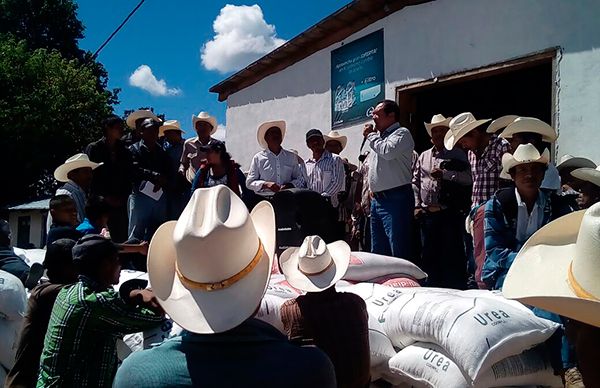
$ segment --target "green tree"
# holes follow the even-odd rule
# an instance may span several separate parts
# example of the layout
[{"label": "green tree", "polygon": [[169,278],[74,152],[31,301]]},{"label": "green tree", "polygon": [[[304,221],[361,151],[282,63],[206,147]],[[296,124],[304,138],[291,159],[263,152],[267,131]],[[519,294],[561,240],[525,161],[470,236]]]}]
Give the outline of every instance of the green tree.
[{"label": "green tree", "polygon": [[31,51],[27,42],[11,38],[0,39],[0,136],[3,146],[0,155],[0,174],[4,179],[3,190],[0,190],[0,206],[52,194],[53,186],[52,174],[55,168],[74,153],[81,152],[88,143],[98,138],[101,133],[100,123],[111,111],[112,93],[98,88],[98,79],[90,67],[84,66],[76,59],[66,59],[58,51],[39,48]]}]

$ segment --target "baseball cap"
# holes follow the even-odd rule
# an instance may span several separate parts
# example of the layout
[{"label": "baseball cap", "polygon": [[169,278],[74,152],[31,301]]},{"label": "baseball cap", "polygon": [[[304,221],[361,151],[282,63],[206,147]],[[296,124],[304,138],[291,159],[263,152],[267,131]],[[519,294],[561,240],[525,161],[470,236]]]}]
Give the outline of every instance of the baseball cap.
[{"label": "baseball cap", "polygon": [[143,129],[147,129],[156,127],[158,129],[160,126],[162,124],[158,121],[157,121],[152,118],[148,118],[144,119],[140,126]]},{"label": "baseball cap", "polygon": [[74,262],[80,262],[87,261],[85,262],[100,260],[118,253],[119,249],[112,241],[102,236],[93,234],[89,234],[78,240],[72,249],[73,259]]},{"label": "baseball cap", "polygon": [[313,137],[318,137],[316,136],[323,138],[323,136],[322,132],[318,129],[310,129],[306,134],[306,140],[308,140]]}]

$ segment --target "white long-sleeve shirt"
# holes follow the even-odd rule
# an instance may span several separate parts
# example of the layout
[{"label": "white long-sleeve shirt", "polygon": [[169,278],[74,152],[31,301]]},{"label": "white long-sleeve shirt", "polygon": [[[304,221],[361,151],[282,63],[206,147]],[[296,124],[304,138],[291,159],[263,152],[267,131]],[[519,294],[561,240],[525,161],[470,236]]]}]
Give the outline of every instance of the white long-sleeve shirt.
[{"label": "white long-sleeve shirt", "polygon": [[256,154],[252,160],[246,181],[246,186],[251,190],[258,193],[263,192],[263,184],[267,182],[274,182],[281,186],[290,183],[296,188],[305,188],[306,184],[303,173],[299,164],[297,155],[289,151],[282,149],[277,155],[268,149],[266,149]]},{"label": "white long-sleeve shirt", "polygon": [[331,154],[330,152],[325,150],[318,162],[311,158],[305,162],[307,177],[307,184],[308,188],[325,196],[331,198],[331,204],[336,208],[338,204],[337,194],[341,191],[345,189],[345,174],[343,161],[339,156]]}]

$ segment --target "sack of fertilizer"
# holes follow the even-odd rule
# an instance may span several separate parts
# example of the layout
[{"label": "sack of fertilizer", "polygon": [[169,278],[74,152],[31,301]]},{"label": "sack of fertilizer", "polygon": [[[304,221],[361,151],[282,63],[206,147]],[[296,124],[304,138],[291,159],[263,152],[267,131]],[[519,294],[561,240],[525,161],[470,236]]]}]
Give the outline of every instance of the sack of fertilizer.
[{"label": "sack of fertilizer", "polygon": [[0,387],[3,387],[7,376],[7,370],[3,367],[0,364]]},{"label": "sack of fertilizer", "polygon": [[[433,388],[437,387],[454,388],[464,388],[471,387],[456,364],[443,349],[434,344],[418,342],[402,350],[389,360],[389,371],[386,376],[387,380],[393,384],[406,383],[416,388]],[[512,356],[495,364],[483,373],[476,387],[483,387],[520,386],[527,385],[555,387],[562,387],[562,381],[559,376],[555,376],[549,361],[542,348],[535,348],[518,355]]]},{"label": "sack of fertilizer", "polygon": [[536,317],[532,312],[496,298],[474,297],[436,291],[405,293],[397,298],[384,313],[383,322],[384,331],[395,346],[407,345],[403,342],[408,337],[421,342],[433,343],[443,348],[459,367],[470,384],[478,382],[484,372],[497,362],[531,348],[545,341],[558,329],[559,325],[553,322]]},{"label": "sack of fertilizer", "polygon": [[389,373],[388,362],[396,353],[389,339],[385,334],[381,325],[372,315],[369,315],[368,328],[369,326],[369,338],[370,360],[370,364],[371,382],[385,376]]},{"label": "sack of fertilizer", "polygon": [[419,283],[413,279],[404,277],[399,277],[401,278],[394,278],[387,280],[381,284],[389,287],[398,288],[408,288],[421,287]]},{"label": "sack of fertilizer", "polygon": [[14,246],[13,250],[16,255],[20,257],[30,266],[35,263],[43,264],[45,258],[46,250],[44,249],[21,249]]},{"label": "sack of fertilizer", "polygon": [[265,294],[255,317],[275,327],[281,332],[285,335],[285,332],[281,317],[281,307],[288,299],[283,298],[278,296],[269,294]]},{"label": "sack of fertilizer", "polygon": [[9,320],[22,320],[26,312],[27,296],[25,289],[21,281],[15,276],[5,271],[0,270],[0,319]]},{"label": "sack of fertilizer", "polygon": [[401,277],[408,277],[417,280],[421,280],[426,278],[427,274],[414,264],[407,260],[394,257],[364,252],[351,252],[350,264],[346,273],[343,278],[344,280],[355,281],[382,283],[389,279]]},{"label": "sack of fertilizer", "polygon": [[6,320],[0,319],[0,365],[4,366],[9,371],[14,365],[16,353],[23,323],[22,319],[16,320]]},{"label": "sack of fertilizer", "polygon": [[133,352],[148,349],[154,345],[161,343],[166,340],[174,337],[180,335],[183,329],[173,321],[168,318],[163,321],[161,325],[153,329],[147,330],[143,332],[139,332],[126,335],[121,339],[117,339],[117,357],[122,361]]},{"label": "sack of fertilizer", "polygon": [[284,275],[273,274],[270,279],[267,287],[266,294],[277,296],[285,299],[289,299],[294,298],[303,293],[290,285],[286,280]]}]

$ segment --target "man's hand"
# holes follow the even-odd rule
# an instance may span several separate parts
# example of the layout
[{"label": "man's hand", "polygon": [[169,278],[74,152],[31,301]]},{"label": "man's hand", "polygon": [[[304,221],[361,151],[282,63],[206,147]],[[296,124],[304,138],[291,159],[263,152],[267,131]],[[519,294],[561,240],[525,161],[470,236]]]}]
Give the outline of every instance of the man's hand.
[{"label": "man's hand", "polygon": [[130,292],[130,299],[133,304],[145,307],[151,310],[160,315],[164,315],[164,311],[158,302],[158,301],[151,289],[145,289],[141,290],[139,289],[135,289]]},{"label": "man's hand", "polygon": [[139,244],[139,253],[145,256],[147,256],[148,253],[149,243],[145,241],[144,241]]},{"label": "man's hand", "polygon": [[363,132],[363,136],[366,137],[371,133],[375,132],[375,130],[373,124],[365,124],[364,127]]},{"label": "man's hand", "polygon": [[278,192],[282,189],[281,188],[277,183],[273,182],[266,182],[263,184],[263,188],[269,190],[273,192]]},{"label": "man's hand", "polygon": [[443,172],[445,171],[439,168],[434,168],[431,172],[432,179],[433,178],[437,180],[442,180],[443,178]]},{"label": "man's hand", "polygon": [[280,188],[280,190],[290,189],[294,188],[294,185],[291,183],[287,183],[283,185]]},{"label": "man's hand", "polygon": [[414,218],[418,220],[419,219],[425,214],[425,210],[421,208],[415,208],[414,211]]}]

